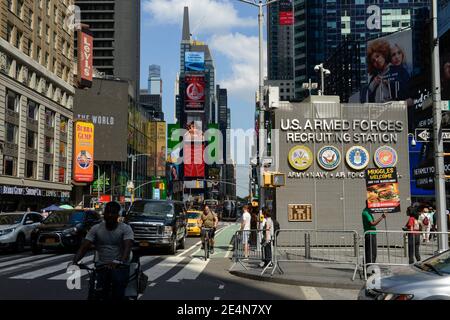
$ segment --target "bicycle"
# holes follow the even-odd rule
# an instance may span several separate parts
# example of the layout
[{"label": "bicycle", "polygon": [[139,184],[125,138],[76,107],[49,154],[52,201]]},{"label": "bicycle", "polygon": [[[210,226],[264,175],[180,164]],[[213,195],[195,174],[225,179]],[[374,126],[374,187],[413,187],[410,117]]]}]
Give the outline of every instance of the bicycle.
[{"label": "bicycle", "polygon": [[203,240],[203,244],[205,261],[207,261],[209,259],[210,251],[210,243],[211,239],[210,237],[211,233],[213,230],[213,228],[208,228],[202,227],[202,231],[204,235]]}]

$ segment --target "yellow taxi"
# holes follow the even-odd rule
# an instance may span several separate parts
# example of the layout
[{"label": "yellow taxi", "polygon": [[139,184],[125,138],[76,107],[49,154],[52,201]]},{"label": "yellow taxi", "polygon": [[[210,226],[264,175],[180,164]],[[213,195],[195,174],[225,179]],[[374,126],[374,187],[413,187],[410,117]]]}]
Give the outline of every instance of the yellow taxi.
[{"label": "yellow taxi", "polygon": [[200,224],[200,220],[202,213],[201,211],[197,211],[189,210],[191,211],[187,211],[187,220],[188,225],[187,226],[188,236],[200,236],[201,230]]}]

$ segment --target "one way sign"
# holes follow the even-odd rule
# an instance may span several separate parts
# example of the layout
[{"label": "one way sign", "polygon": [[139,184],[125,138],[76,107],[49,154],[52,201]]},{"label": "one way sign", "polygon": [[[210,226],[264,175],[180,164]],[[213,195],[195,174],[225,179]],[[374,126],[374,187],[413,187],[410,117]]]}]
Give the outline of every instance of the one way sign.
[{"label": "one way sign", "polygon": [[426,129],[416,129],[416,140],[419,142],[429,142],[431,137],[431,131],[432,130],[424,128]]}]

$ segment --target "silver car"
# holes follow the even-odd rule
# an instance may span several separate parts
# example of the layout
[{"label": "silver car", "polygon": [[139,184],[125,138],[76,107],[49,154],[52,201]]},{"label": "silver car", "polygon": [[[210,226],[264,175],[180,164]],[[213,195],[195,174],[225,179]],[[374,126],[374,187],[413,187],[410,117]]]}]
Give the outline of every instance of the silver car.
[{"label": "silver car", "polygon": [[14,213],[0,213],[0,249],[11,248],[19,252],[23,251],[26,244],[30,244],[31,233],[41,222],[43,218],[39,213],[33,212],[16,212]]},{"label": "silver car", "polygon": [[387,274],[381,276],[378,282],[372,275],[372,281],[369,281],[370,285],[366,285],[360,292],[358,298],[360,300],[450,300],[450,250],[440,253],[426,260],[407,267],[400,267],[391,269]]}]

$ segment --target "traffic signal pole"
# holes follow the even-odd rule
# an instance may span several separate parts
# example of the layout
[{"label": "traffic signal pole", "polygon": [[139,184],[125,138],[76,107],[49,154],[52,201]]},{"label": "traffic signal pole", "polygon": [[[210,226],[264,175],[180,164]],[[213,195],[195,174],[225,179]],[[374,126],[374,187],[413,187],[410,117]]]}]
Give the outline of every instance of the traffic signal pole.
[{"label": "traffic signal pole", "polygon": [[438,236],[438,247],[440,252],[444,251],[448,249],[448,229],[447,225],[446,202],[445,177],[444,156],[444,152],[442,134],[442,121],[441,98],[440,67],[439,44],[437,17],[437,11],[438,9],[437,0],[433,0],[432,3],[432,81],[433,103],[433,116],[434,120],[433,131],[433,137],[435,157],[435,186],[436,208],[438,231],[443,233]]}]

